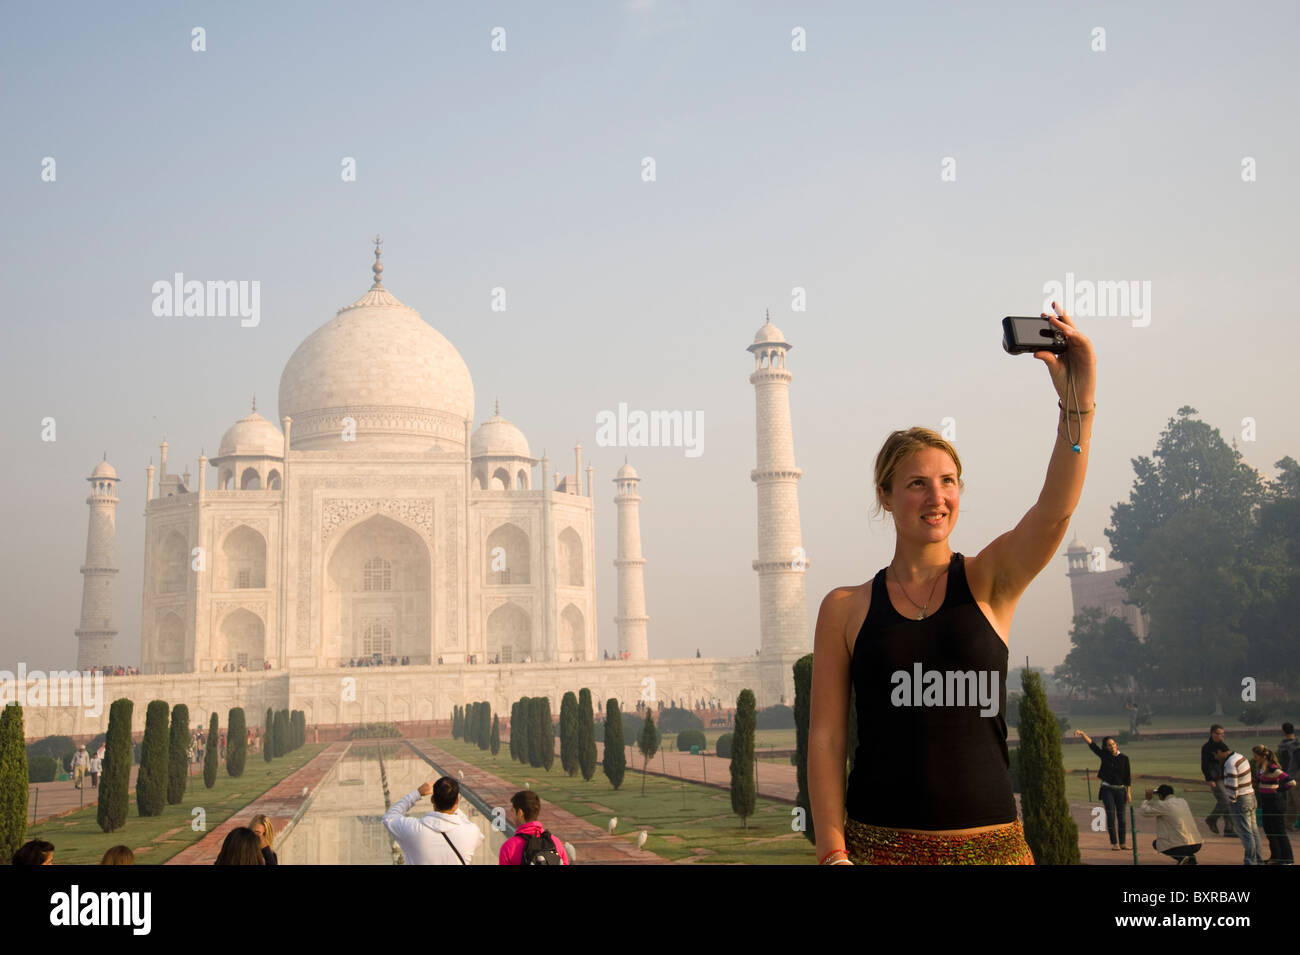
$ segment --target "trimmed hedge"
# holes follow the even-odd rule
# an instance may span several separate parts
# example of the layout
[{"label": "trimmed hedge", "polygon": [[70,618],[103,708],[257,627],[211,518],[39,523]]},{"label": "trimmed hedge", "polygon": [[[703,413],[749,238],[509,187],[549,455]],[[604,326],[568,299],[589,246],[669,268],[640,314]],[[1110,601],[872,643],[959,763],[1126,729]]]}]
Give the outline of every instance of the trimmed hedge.
[{"label": "trimmed hedge", "polygon": [[692,729],[686,729],[677,733],[676,745],[678,752],[689,752],[694,744],[702,753],[707,747],[707,740],[702,730]]},{"label": "trimmed hedge", "polygon": [[136,784],[138,813],[142,818],[160,815],[165,808],[168,785],[169,755],[169,705],[163,700],[152,700],[147,707],[145,728],[141,751],[141,762]]},{"label": "trimmed hedge", "polygon": [[734,733],[727,733],[719,737],[716,746],[716,755],[721,758],[730,758],[732,754],[732,745],[734,737]]}]

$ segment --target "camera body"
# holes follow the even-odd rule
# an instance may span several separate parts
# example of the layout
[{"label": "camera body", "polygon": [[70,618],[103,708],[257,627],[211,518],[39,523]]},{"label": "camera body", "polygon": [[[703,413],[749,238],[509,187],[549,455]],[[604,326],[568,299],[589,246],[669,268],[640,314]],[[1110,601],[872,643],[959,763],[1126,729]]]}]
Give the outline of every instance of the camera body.
[{"label": "camera body", "polygon": [[1040,317],[1015,317],[1009,316],[1002,319],[1003,332],[1002,344],[1005,351],[1012,355],[1045,351],[1060,355],[1067,351],[1067,342],[1063,334],[1052,325],[1048,319]]}]

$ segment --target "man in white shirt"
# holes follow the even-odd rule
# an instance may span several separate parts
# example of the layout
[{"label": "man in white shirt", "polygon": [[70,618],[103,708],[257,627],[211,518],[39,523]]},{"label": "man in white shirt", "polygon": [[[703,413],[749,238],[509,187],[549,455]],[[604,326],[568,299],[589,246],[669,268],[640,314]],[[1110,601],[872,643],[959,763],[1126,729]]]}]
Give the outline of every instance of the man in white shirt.
[{"label": "man in white shirt", "polygon": [[1173,795],[1174,788],[1165,783],[1155,790],[1146,790],[1145,801],[1138,810],[1145,815],[1156,817],[1157,837],[1153,842],[1153,848],[1176,859],[1178,865],[1197,865],[1195,854],[1201,848],[1202,842],[1193,816],[1186,800]]},{"label": "man in white shirt", "polygon": [[[468,865],[474,853],[484,841],[483,832],[459,810],[459,785],[456,779],[445,776],[435,781],[426,782],[392,806],[383,817],[383,825],[397,842],[408,865]],[[421,798],[431,794],[434,811],[418,818],[406,816],[407,811]]]}]

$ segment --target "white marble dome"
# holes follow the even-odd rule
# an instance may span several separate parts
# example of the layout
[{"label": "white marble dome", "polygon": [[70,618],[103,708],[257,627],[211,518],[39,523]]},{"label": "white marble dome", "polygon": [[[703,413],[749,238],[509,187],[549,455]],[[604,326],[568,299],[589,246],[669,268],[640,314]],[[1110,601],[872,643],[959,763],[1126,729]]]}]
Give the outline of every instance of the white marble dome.
[{"label": "white marble dome", "polygon": [[497,413],[492,418],[484,422],[476,429],[471,438],[471,457],[475,458],[487,455],[506,456],[531,460],[530,448],[524,434],[512,423]]},{"label": "white marble dome", "polygon": [[776,343],[785,344],[784,336],[780,329],[770,322],[770,317],[765,323],[757,332],[752,345],[760,345],[772,343]]},{"label": "white marble dome", "polygon": [[[317,329],[298,346],[283,370],[279,391],[279,414],[291,417],[291,446],[297,450],[347,450],[351,449],[421,451],[464,447],[466,425],[473,417],[474,395],[470,370],[454,346],[415,311],[401,303],[382,286],[376,266],[376,283],[356,302],[340,310],[334,319]],[[343,440],[348,417],[354,422],[355,440]]]},{"label": "white marble dome", "polygon": [[249,415],[239,420],[226,431],[222,438],[219,446],[218,457],[225,457],[234,455],[245,456],[262,456],[279,458],[283,457],[283,436],[280,430],[272,423],[253,410]]},{"label": "white marble dome", "polygon": [[630,479],[639,479],[639,475],[635,468],[625,461],[625,464],[618,469],[615,480]]},{"label": "white marble dome", "polygon": [[115,468],[105,459],[98,463],[92,472],[90,480],[99,479],[117,479],[117,474]]}]

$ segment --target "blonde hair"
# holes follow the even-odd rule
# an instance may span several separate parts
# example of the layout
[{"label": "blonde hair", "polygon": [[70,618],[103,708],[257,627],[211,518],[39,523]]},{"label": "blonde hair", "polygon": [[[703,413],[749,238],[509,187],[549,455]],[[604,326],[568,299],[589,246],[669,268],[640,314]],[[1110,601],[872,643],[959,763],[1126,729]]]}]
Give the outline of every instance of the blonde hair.
[{"label": "blonde hair", "polygon": [[264,837],[268,848],[273,848],[273,842],[275,831],[270,819],[266,815],[260,814],[254,816],[250,821],[248,826],[250,829],[254,826],[261,824],[264,829]]},{"label": "blonde hair", "polygon": [[1277,758],[1273,752],[1265,746],[1261,745],[1255,745],[1252,750],[1253,754],[1267,765],[1277,762]]},{"label": "blonde hair", "polygon": [[934,430],[921,427],[913,427],[905,431],[896,430],[889,435],[876,457],[875,466],[875,504],[872,510],[872,516],[879,516],[882,504],[881,490],[892,493],[892,483],[897,469],[910,454],[929,448],[943,451],[951,457],[955,465],[959,488],[964,491],[961,461],[954,447]]}]

